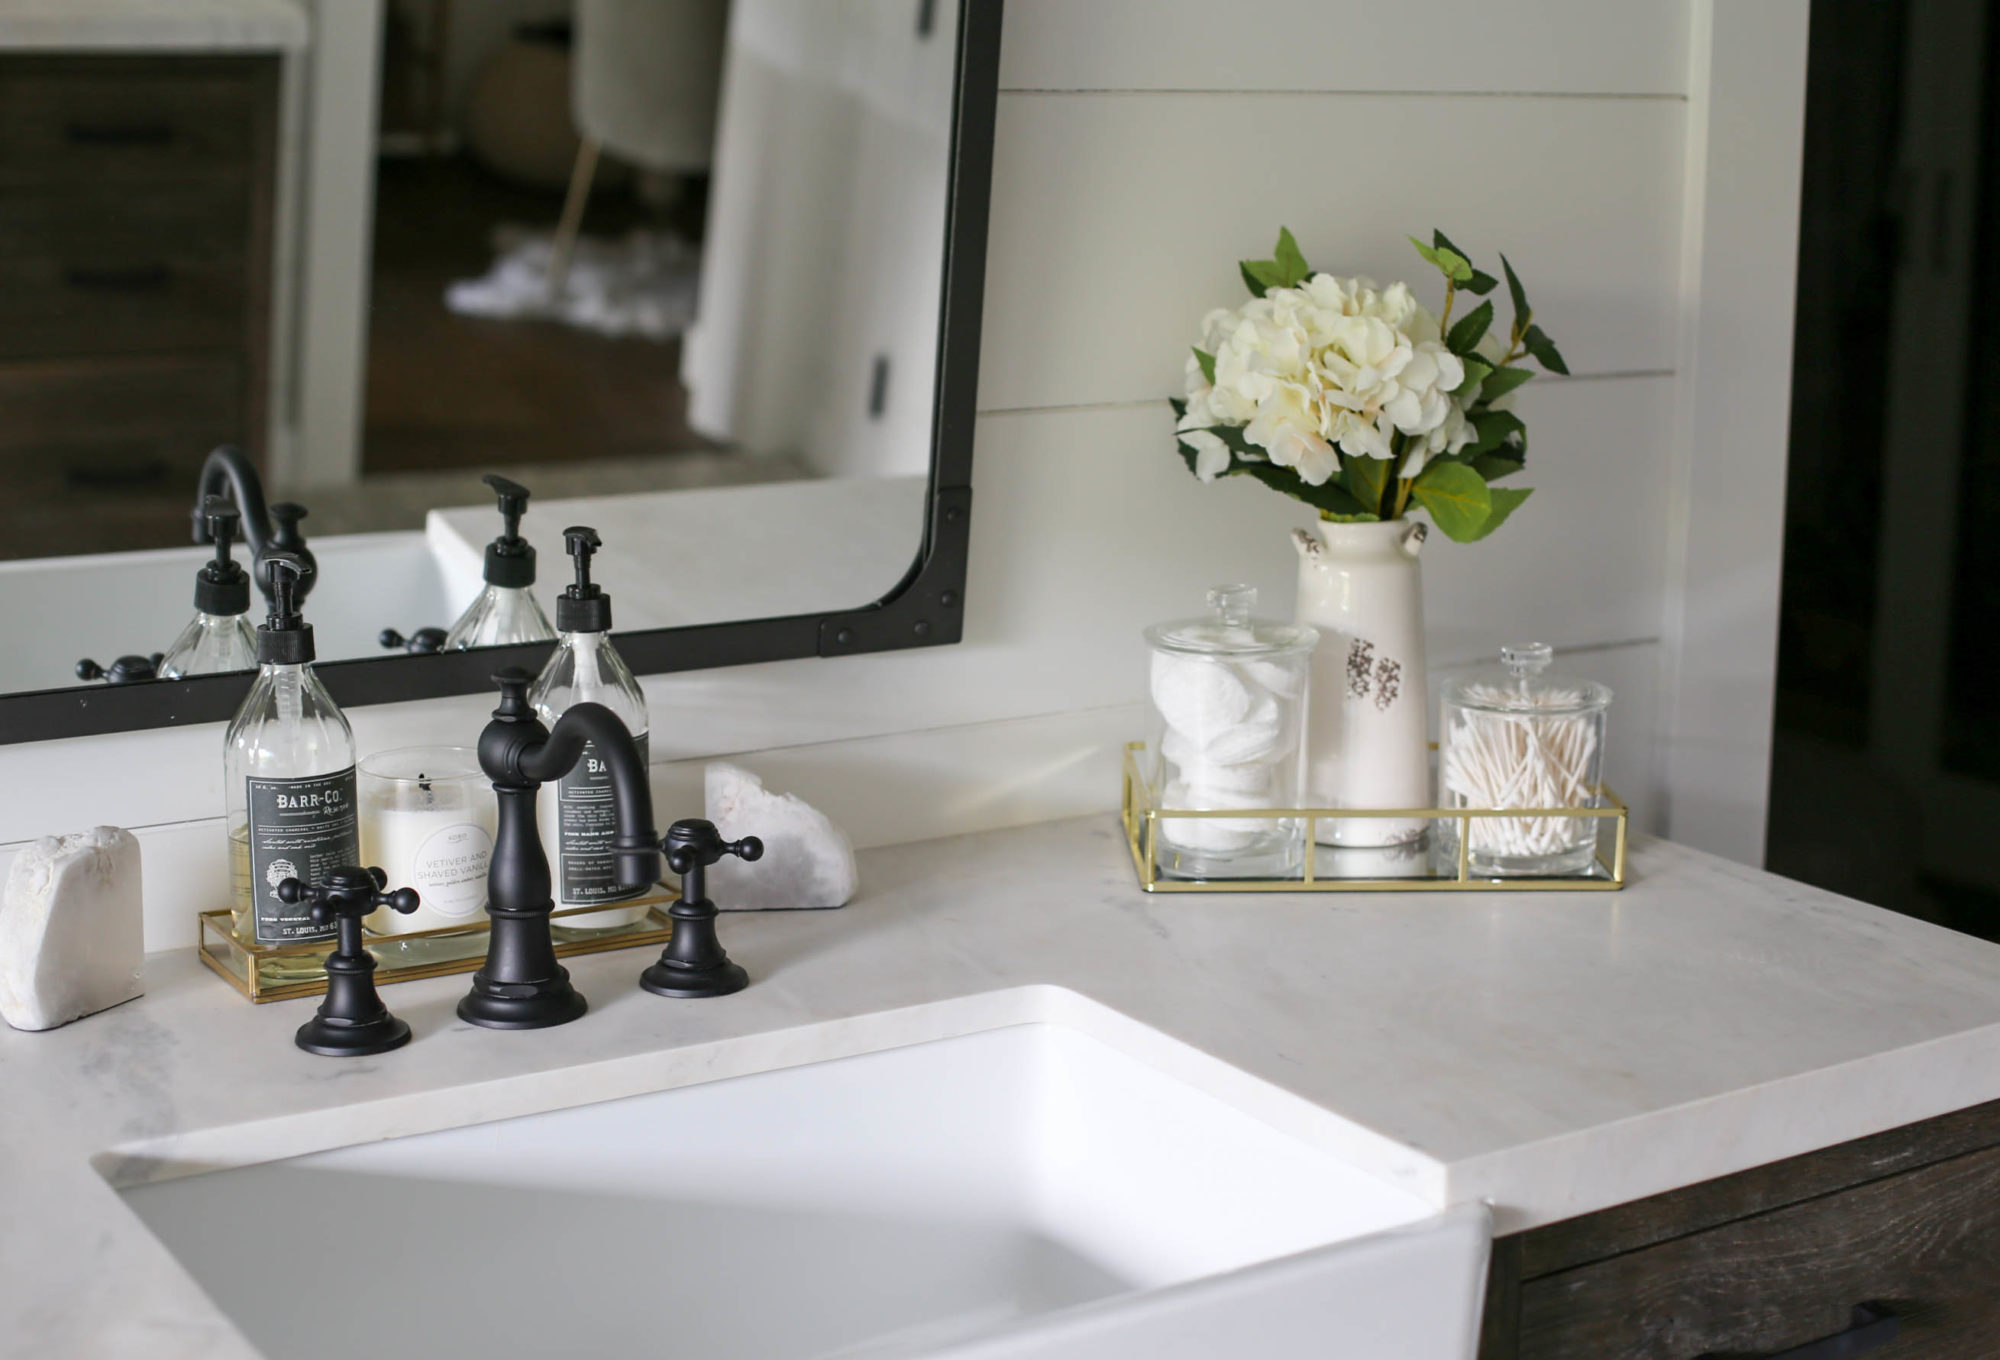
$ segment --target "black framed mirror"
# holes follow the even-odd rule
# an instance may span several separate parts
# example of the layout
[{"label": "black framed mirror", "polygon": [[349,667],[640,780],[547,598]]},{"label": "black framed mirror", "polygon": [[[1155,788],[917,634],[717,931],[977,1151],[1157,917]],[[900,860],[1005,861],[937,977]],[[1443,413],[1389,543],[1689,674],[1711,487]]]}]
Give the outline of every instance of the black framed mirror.
[{"label": "black framed mirror", "polygon": [[[682,177],[668,213],[686,221],[693,211],[692,256],[700,260],[690,292],[698,285],[701,301],[692,310],[704,322],[714,297],[727,295],[714,275],[734,248],[739,281],[765,273],[784,275],[795,285],[800,272],[782,261],[768,269],[755,262],[745,271],[739,242],[783,212],[772,213],[773,200],[752,201],[746,209],[737,186],[752,181],[769,182],[773,165],[793,174],[800,171],[801,148],[783,142],[787,134],[771,113],[770,81],[814,79],[810,54],[848,46],[822,65],[832,73],[800,100],[804,117],[820,124],[829,123],[827,100],[837,95],[880,111],[894,124],[887,141],[936,139],[940,180],[921,187],[942,209],[942,251],[932,241],[914,258],[941,261],[935,281],[927,277],[913,293],[925,311],[931,374],[890,376],[889,344],[880,353],[844,354],[844,370],[863,362],[868,388],[858,421],[881,419],[886,389],[900,388],[905,410],[915,403],[927,405],[928,460],[920,473],[911,468],[895,494],[908,508],[913,551],[878,524],[858,516],[854,532],[883,540],[866,545],[870,560],[908,561],[899,578],[878,594],[871,589],[850,606],[830,607],[822,597],[807,601],[795,610],[783,606],[790,597],[781,591],[759,594],[747,614],[737,616],[707,597],[713,585],[685,564],[671,572],[640,568],[624,582],[607,582],[615,593],[645,594],[629,614],[622,596],[620,614],[642,620],[692,618],[671,626],[617,627],[616,645],[637,674],[648,674],[956,643],[960,637],[971,513],[970,482],[981,309],[1003,0],[957,0],[955,19],[949,0],[838,0],[831,10],[805,10],[795,5],[712,0],[727,36],[718,31],[716,60],[722,64],[715,96],[714,164]],[[0,608],[28,620],[37,616],[69,619],[81,641],[74,650],[104,657],[160,649],[185,622],[186,604],[156,621],[149,617],[137,646],[127,641],[130,621],[117,624],[126,634],[88,633],[98,618],[116,613],[104,602],[129,597],[141,581],[145,591],[166,591],[178,600],[208,548],[41,558],[0,563]],[[0,693],[0,744],[226,720],[239,704],[249,682],[249,672],[119,682],[58,683],[47,667],[35,673],[34,684]],[[344,707],[421,699],[487,690],[494,670],[510,665],[537,667],[548,653],[550,643],[416,654],[388,652],[358,655],[359,645],[343,653],[322,645],[318,669],[329,690]],[[484,463],[459,457],[452,465],[419,470],[434,481],[452,479],[454,506],[427,509],[425,528],[380,529],[360,520],[358,533],[311,539],[311,546],[321,550],[322,580],[316,592],[330,602],[338,592],[343,559],[339,547],[348,537],[373,543],[398,533],[395,550],[415,553],[419,536],[434,556],[442,542],[462,556],[471,530],[465,526],[493,518],[491,493],[478,486]],[[824,174],[819,188],[836,196],[818,211],[845,224],[843,231],[876,230],[867,223],[921,218],[921,214],[892,210],[897,189],[896,166],[868,136],[845,135],[848,161],[837,161],[838,175]],[[551,480],[583,494],[556,495],[532,507],[544,586],[559,591],[569,564],[562,556],[562,532],[569,514],[604,506],[603,488],[578,482],[574,468],[548,472]],[[372,408],[376,386],[395,388],[395,382],[379,382],[377,356],[393,309],[378,263],[393,255],[390,174],[401,176],[394,192],[405,193],[405,181],[422,177],[405,166],[383,169],[377,187],[375,303],[371,315],[368,400]],[[118,469],[63,476],[65,501],[20,509],[27,523],[79,523],[128,489]],[[106,248],[112,262],[88,277],[106,287],[115,279],[133,285],[113,299],[143,310],[150,299],[155,313],[169,320],[185,314],[174,311],[178,278],[170,264],[141,276],[114,248]],[[576,179],[583,175],[581,154],[560,197],[528,200],[523,193],[508,201],[562,203],[564,220],[553,233],[554,249],[575,251],[571,270],[591,260],[588,230],[598,199],[587,192],[577,199]],[[658,524],[684,526],[720,512],[716,507],[754,503],[754,492],[782,480],[771,475],[768,461],[738,487],[691,489]],[[202,145],[199,128],[184,131],[164,122],[169,131],[131,146],[110,146],[108,164],[143,163],[146,153],[163,148],[192,157],[212,149]],[[883,282],[881,268],[835,259],[828,288],[878,301],[894,290]],[[514,320],[515,331],[498,329],[509,321],[490,315],[475,316],[479,336],[525,346],[521,338],[567,334],[545,313]],[[78,59],[55,73],[95,89],[100,102],[119,86],[137,89],[128,72],[92,67],[91,62],[123,58]],[[714,542],[755,544],[762,535],[774,540],[764,550],[784,553],[784,526],[752,520],[712,525]],[[801,22],[824,24],[823,16],[845,6],[854,10],[856,34],[836,35],[830,43],[827,31],[786,32],[781,21],[787,13],[809,16]],[[382,34],[382,147],[389,147],[396,33]],[[741,452],[746,464],[770,453],[768,447],[745,451],[698,431],[704,466],[725,465]],[[396,498],[388,493],[377,495],[367,469],[370,451],[364,448],[352,459],[359,473],[348,500],[386,503]],[[833,484],[809,467],[807,479],[790,484],[806,502],[837,505]],[[123,526],[149,502],[126,494],[118,513],[106,519],[114,541],[142,543]],[[450,618],[397,615],[388,594],[382,593],[382,626],[444,625]],[[178,484],[173,528],[185,544],[188,505],[195,499],[193,481]],[[270,442],[256,436],[255,421],[263,412],[264,393],[238,403],[254,436],[244,441],[253,447]],[[582,240],[563,247],[561,234],[573,203],[583,204]],[[735,171],[751,128],[768,139],[755,145],[756,173]],[[248,71],[244,89],[274,96],[276,77],[269,71]],[[907,34],[917,46],[907,53],[858,45],[889,41],[883,34]],[[574,62],[587,46],[575,33],[553,35]],[[0,68],[0,79],[50,80],[48,72]],[[266,482],[272,484],[274,500],[292,494],[282,477],[273,479],[266,462]],[[772,403],[769,389],[744,398],[740,392],[736,406]],[[768,358],[768,351],[740,351],[746,366]],[[694,367],[686,351],[680,352],[678,382]],[[509,44],[543,42],[536,34],[510,34]],[[862,448],[876,438],[865,423],[856,426]],[[948,81],[925,76],[926,62],[948,72]],[[624,166],[622,173],[643,182],[643,164]],[[310,485],[292,497],[316,509]],[[685,527],[659,529],[664,538],[687,538]],[[726,560],[716,562],[714,580],[736,569]],[[150,232],[157,239],[160,228],[132,222],[132,233]],[[485,282],[500,278],[506,259],[497,259]],[[776,199],[776,207],[797,209],[798,196]],[[943,45],[942,57],[930,57],[922,44]],[[811,148],[811,161],[826,162],[825,147]],[[448,172],[426,164],[422,173],[434,179]],[[579,21],[587,20],[589,0],[577,3]],[[258,133],[246,135],[253,156],[259,149]],[[798,566],[801,577],[815,574],[810,560]],[[405,388],[431,385],[421,374]],[[149,533],[158,515],[145,507]],[[282,148],[263,146],[272,163]],[[262,604],[253,600],[252,619],[261,617]],[[143,401],[133,419],[147,420]],[[307,620],[313,619],[315,601],[307,601]],[[737,217],[730,220],[725,209],[734,202]],[[55,455],[30,453],[45,464]],[[218,66],[214,80],[233,74]],[[331,503],[340,497],[334,491],[323,492]],[[468,100],[481,96],[476,81]],[[876,312],[894,312],[896,307],[873,307]],[[856,86],[872,78],[881,86]],[[593,148],[588,157],[597,162],[600,150]],[[639,240],[637,227],[624,240]],[[516,476],[518,463],[502,470]]]}]

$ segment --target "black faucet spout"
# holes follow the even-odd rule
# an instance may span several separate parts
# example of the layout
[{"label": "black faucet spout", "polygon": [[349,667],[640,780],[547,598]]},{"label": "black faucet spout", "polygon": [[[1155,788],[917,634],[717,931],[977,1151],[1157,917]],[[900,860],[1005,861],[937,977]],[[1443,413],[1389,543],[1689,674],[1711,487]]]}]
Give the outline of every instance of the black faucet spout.
[{"label": "black faucet spout", "polygon": [[240,514],[240,528],[250,556],[250,575],[270,601],[263,571],[257,569],[269,551],[281,549],[299,556],[305,568],[297,582],[296,599],[302,602],[316,583],[316,561],[299,529],[299,521],[307,515],[304,507],[287,501],[267,506],[260,477],[253,462],[235,445],[221,445],[212,450],[202,464],[192,513],[194,543],[207,545],[213,541],[206,508],[208,497],[221,497],[233,503]]},{"label": "black faucet spout", "polygon": [[270,519],[259,475],[254,465],[241,449],[233,445],[221,445],[212,450],[202,465],[192,514],[195,542],[202,545],[212,542],[204,507],[209,496],[222,497],[232,502],[240,513],[241,530],[253,560],[261,558],[270,546],[271,534]]},{"label": "black faucet spout", "polygon": [[510,669],[495,675],[503,696],[480,737],[477,753],[483,772],[492,780],[498,803],[497,831],[488,871],[489,945],[486,960],[457,1009],[462,1020],[493,1029],[545,1028],[579,1018],[588,1007],[555,957],[550,921],[554,908],[550,864],[537,827],[536,802],[541,784],[567,775],[589,747],[605,764],[612,792],[615,827],[613,849],[620,878],[629,886],[648,884],[658,878],[660,852],[645,764],[630,732],[611,710],[594,702],[573,705],[550,732],[538,719],[526,696],[532,677],[526,670]]},{"label": "black faucet spout", "polygon": [[531,780],[544,783],[562,778],[573,769],[588,745],[606,765],[612,788],[616,832],[613,844],[621,881],[626,887],[653,883],[660,876],[660,837],[653,824],[648,771],[629,729],[608,707],[587,701],[571,706],[558,721],[543,745],[524,751],[520,761],[521,773]]}]

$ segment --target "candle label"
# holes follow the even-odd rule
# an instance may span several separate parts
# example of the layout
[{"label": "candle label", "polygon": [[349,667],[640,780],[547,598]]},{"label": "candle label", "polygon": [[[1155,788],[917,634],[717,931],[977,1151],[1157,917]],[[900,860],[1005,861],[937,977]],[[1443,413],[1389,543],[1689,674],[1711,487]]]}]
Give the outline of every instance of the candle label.
[{"label": "candle label", "polygon": [[[623,886],[618,879],[613,848],[616,832],[616,812],[609,764],[598,754],[594,743],[587,743],[573,770],[559,781],[557,789],[558,874],[556,891],[561,903],[573,905],[620,901],[644,894],[651,885]],[[634,739],[642,767],[648,760],[648,735],[642,734]]]},{"label": "candle label", "polygon": [[471,823],[458,823],[444,827],[425,838],[411,857],[408,883],[418,891],[424,907],[446,918],[457,919],[468,918],[485,907],[487,898],[487,876],[493,840],[485,827]]},{"label": "candle label", "polygon": [[298,778],[247,778],[248,845],[250,881],[253,896],[255,937],[261,945],[332,939],[334,926],[313,924],[310,903],[287,905],[279,899],[276,886],[288,877],[312,884],[335,868],[358,864],[355,769],[351,766],[336,773]]}]

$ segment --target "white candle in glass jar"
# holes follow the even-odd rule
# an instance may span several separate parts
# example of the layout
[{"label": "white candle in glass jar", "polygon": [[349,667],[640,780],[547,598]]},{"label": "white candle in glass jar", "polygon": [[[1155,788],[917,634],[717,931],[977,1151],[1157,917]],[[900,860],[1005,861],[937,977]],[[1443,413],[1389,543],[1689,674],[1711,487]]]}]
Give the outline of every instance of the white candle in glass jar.
[{"label": "white candle in glass jar", "polygon": [[398,934],[477,923],[487,902],[487,876],[497,818],[493,792],[478,770],[474,753],[463,748],[409,748],[377,754],[363,761],[360,770],[360,851],[366,864],[383,869],[390,889],[415,888],[422,904],[408,916],[379,910],[369,918],[370,929],[382,934]]}]

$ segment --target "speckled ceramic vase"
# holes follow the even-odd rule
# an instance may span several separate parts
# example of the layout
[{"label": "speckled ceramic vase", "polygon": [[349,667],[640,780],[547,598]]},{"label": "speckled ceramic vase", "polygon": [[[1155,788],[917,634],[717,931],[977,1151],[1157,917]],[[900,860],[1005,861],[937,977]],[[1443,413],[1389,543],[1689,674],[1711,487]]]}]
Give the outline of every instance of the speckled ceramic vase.
[{"label": "speckled ceramic vase", "polygon": [[[1427,531],[1424,523],[1398,520],[1372,523],[1317,523],[1316,532],[1294,531],[1300,562],[1296,619],[1319,630],[1320,641],[1313,657],[1306,782],[1313,806],[1343,808],[1423,808],[1431,804],[1427,738],[1427,689],[1419,553]],[[1411,843],[1422,837],[1428,824],[1420,819],[1354,818],[1320,822],[1316,839],[1327,845],[1378,847]]]}]

